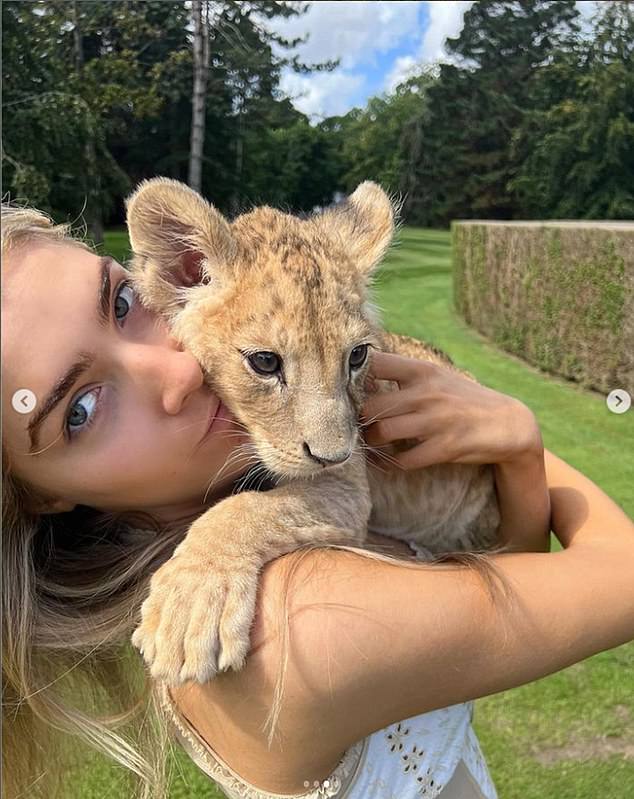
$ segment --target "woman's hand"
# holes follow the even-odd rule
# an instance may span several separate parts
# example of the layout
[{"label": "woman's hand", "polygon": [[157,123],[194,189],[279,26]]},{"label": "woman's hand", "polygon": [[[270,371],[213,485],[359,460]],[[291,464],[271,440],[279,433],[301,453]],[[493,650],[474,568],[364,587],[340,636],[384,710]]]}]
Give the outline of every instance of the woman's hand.
[{"label": "woman's hand", "polygon": [[[372,356],[370,374],[376,378],[398,382],[399,390],[372,395],[363,409],[362,419],[367,426],[365,440],[373,448],[403,439],[420,441],[406,451],[390,455],[390,462],[406,470],[416,469],[442,463],[493,464],[501,521],[498,537],[499,543],[519,551],[548,551],[550,539],[550,499],[546,478],[542,437],[534,414],[519,400],[485,387],[455,372],[428,362],[376,351]],[[383,467],[387,465],[384,459],[372,458]]]},{"label": "woman's hand", "polygon": [[543,457],[543,445],[539,427],[533,413],[519,400],[485,387],[457,373],[429,362],[373,350],[370,374],[375,378],[394,381],[400,386],[398,391],[374,394],[367,402],[362,411],[366,443],[374,448],[402,439],[413,439],[421,442],[406,451],[390,456],[403,470],[416,469],[439,463],[492,464],[512,463],[526,457]]}]

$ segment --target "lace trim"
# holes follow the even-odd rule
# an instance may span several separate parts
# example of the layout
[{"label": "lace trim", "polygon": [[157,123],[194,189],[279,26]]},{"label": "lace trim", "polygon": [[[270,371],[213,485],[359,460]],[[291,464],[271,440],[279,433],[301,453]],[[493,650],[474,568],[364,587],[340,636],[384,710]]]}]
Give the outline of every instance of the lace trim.
[{"label": "lace trim", "polygon": [[196,764],[227,792],[231,792],[233,796],[248,799],[327,799],[331,798],[344,799],[346,790],[351,783],[367,747],[367,738],[356,743],[347,750],[330,776],[311,787],[313,789],[300,794],[281,794],[266,792],[252,785],[243,779],[215,754],[188,721],[178,711],[165,683],[160,683],[158,687],[158,693],[162,707],[176,729],[182,746]]}]

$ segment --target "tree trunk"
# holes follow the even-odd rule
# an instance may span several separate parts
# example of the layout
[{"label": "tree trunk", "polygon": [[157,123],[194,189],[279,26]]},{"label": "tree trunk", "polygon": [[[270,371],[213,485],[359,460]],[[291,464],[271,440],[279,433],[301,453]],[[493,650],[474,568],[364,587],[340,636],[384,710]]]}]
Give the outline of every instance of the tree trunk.
[{"label": "tree trunk", "polygon": [[242,178],[244,155],[243,101],[241,100],[239,105],[238,118],[236,141],[236,155],[235,164],[234,187],[231,200],[231,212],[233,216],[237,216],[240,212],[242,199]]},{"label": "tree trunk", "polygon": [[[85,162],[83,170],[85,203],[84,214],[88,237],[96,244],[101,244],[103,240],[104,228],[100,197],[100,176],[97,164],[95,142],[89,137],[84,146]],[[73,0],[73,37],[76,72],[80,79],[83,71],[84,63],[83,38],[80,21],[80,14],[77,0]]]},{"label": "tree trunk", "polygon": [[193,79],[192,116],[188,183],[190,187],[201,193],[202,181],[202,166],[205,126],[206,93],[210,53],[209,38],[209,5],[208,0],[192,0],[192,14],[194,26],[193,53]]},{"label": "tree trunk", "polygon": [[77,0],[74,0],[73,5],[73,15],[74,27],[73,34],[75,57],[76,70],[78,74],[82,71],[84,62],[83,47],[83,39],[80,26],[78,4]]},{"label": "tree trunk", "polygon": [[[418,223],[419,219],[418,213],[420,202],[419,180],[417,173],[417,165],[421,162],[423,141],[422,132],[422,117],[418,116],[406,125],[400,144],[406,155],[406,161],[401,175],[400,188],[404,196],[402,211],[404,218],[408,220],[414,218]],[[405,148],[403,146],[405,136]]]},{"label": "tree trunk", "polygon": [[[169,127],[169,152],[173,154],[177,153],[179,149],[178,124],[179,119],[177,115],[177,100],[175,99],[170,104],[169,117],[170,122]],[[181,171],[182,165],[172,157],[169,163],[169,174],[172,179],[181,180],[183,177]]]}]

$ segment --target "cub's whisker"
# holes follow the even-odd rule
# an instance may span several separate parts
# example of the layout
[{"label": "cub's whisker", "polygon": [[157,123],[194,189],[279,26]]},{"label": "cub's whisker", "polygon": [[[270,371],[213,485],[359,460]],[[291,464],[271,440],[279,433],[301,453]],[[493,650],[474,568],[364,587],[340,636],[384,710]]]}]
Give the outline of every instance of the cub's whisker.
[{"label": "cub's whisker", "polygon": [[[371,453],[376,456],[393,465],[399,466],[398,462],[393,456],[388,453],[384,452],[379,449],[366,444],[361,444],[360,446],[363,451]],[[370,462],[368,465],[372,466],[376,464]]]},{"label": "cub's whisker", "polygon": [[244,444],[237,447],[228,457],[221,468],[214,476],[210,482],[205,492],[203,502],[205,501],[209,492],[218,481],[225,470],[236,463],[242,458],[246,458],[246,464],[250,461],[257,462],[256,454],[253,445],[249,444]]},{"label": "cub's whisker", "polygon": [[390,406],[386,409],[364,421],[358,421],[358,425],[361,429],[365,429],[376,421],[386,417],[380,415],[390,411],[398,407],[398,403],[393,404],[395,405]]},{"label": "cub's whisker", "polygon": [[[383,474],[387,474],[388,470],[382,467],[380,464],[366,459],[366,464],[368,469],[372,468],[379,471]],[[368,447],[360,447],[360,451],[373,451]]]}]

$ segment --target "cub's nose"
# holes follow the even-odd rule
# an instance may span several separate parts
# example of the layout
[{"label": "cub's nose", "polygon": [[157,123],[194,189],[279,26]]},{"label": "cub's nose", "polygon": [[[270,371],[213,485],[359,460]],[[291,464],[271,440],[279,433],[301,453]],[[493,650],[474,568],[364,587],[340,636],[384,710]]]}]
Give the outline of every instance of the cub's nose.
[{"label": "cub's nose", "polygon": [[326,457],[313,453],[310,448],[307,442],[303,442],[303,449],[306,455],[314,461],[325,467],[330,466],[338,465],[343,463],[350,457],[351,451],[349,450],[339,453],[334,456]]}]

